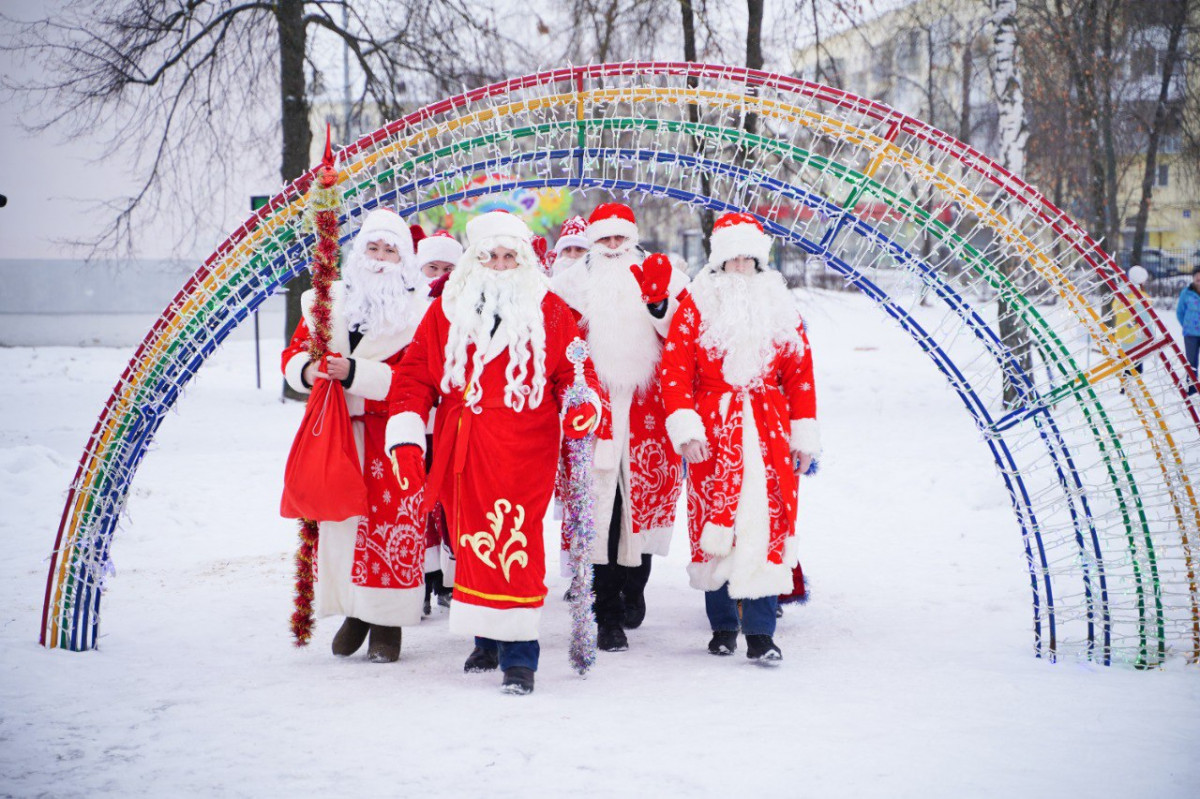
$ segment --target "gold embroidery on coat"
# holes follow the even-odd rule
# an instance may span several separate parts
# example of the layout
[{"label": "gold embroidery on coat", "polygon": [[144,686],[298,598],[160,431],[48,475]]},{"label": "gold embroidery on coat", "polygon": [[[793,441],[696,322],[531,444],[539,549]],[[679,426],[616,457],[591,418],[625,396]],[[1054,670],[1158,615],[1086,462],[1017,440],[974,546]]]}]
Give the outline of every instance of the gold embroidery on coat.
[{"label": "gold embroidery on coat", "polygon": [[[525,550],[528,541],[521,529],[525,515],[525,511],[522,505],[513,506],[507,499],[502,498],[495,501],[494,510],[486,515],[491,524],[490,530],[477,531],[473,534],[461,534],[459,544],[468,544],[480,560],[490,568],[501,568],[506,581],[510,580],[510,571],[514,562],[524,568],[528,565],[528,554]],[[499,551],[499,567],[492,557],[499,544],[506,518],[510,512],[514,512],[514,518],[507,539]]]}]

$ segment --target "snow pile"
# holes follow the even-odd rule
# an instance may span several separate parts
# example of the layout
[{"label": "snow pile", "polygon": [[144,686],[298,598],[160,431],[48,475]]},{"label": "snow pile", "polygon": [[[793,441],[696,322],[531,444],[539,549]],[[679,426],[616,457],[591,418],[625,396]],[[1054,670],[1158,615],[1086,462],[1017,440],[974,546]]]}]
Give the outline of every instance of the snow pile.
[{"label": "snow pile", "polygon": [[826,450],[820,475],[801,486],[802,553],[814,596],[809,605],[786,610],[777,638],[786,662],[769,672],[736,658],[709,657],[702,595],[687,588],[685,532],[679,524],[671,558],[655,560],[645,625],[630,633],[631,651],[603,654],[585,681],[568,664],[569,617],[552,543],[551,586],[536,693],[521,700],[499,694],[499,676],[461,673],[471,643],[448,635],[444,610],[405,632],[402,659],[395,666],[336,660],[327,652],[337,621],[320,621],[311,647],[295,650],[288,636],[295,526],[277,515],[282,466],[302,408],[278,403],[274,373],[255,391],[252,344],[234,341],[201,371],[138,473],[113,554],[116,571],[104,601],[99,652],[45,651],[37,642],[47,556],[81,447],[129,352],[115,349],[0,349],[0,366],[10,377],[0,388],[0,532],[5,548],[0,591],[0,794],[394,795],[507,796],[710,795],[842,796],[1191,795],[1200,777],[1200,674],[1179,664],[1149,674],[1070,663],[1053,666],[1032,657],[1030,594],[1018,531],[987,450],[954,396],[925,357],[861,297],[834,294],[809,313]]}]

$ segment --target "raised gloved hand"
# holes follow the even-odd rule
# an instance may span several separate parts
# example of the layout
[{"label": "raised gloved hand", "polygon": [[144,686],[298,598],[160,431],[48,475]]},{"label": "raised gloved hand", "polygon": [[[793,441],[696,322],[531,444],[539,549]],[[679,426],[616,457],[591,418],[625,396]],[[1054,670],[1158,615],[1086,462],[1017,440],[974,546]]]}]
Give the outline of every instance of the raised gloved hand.
[{"label": "raised gloved hand", "polygon": [[595,430],[599,423],[600,416],[595,406],[589,403],[585,403],[570,409],[563,418],[562,423],[563,432],[566,437],[572,439],[582,438]]},{"label": "raised gloved hand", "polygon": [[393,472],[399,486],[404,495],[412,495],[421,490],[425,481],[425,459],[420,447],[413,444],[406,444],[393,449],[390,454]]},{"label": "raised gloved hand", "polygon": [[641,265],[634,265],[629,268],[637,280],[642,294],[642,301],[647,304],[655,304],[667,299],[669,295],[669,287],[672,271],[672,267],[669,260],[665,255],[658,253],[653,253],[646,258]]}]

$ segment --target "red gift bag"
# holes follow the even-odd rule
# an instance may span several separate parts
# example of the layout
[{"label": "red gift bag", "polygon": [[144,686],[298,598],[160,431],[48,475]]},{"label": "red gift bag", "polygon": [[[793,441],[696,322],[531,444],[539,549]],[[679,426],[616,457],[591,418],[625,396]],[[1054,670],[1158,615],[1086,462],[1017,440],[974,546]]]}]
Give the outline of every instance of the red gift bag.
[{"label": "red gift bag", "polygon": [[290,451],[285,471],[281,515],[286,518],[302,518],[320,521],[340,521],[367,513],[368,503],[366,485],[362,474],[342,384],[337,380],[318,379],[309,398],[301,425]]}]

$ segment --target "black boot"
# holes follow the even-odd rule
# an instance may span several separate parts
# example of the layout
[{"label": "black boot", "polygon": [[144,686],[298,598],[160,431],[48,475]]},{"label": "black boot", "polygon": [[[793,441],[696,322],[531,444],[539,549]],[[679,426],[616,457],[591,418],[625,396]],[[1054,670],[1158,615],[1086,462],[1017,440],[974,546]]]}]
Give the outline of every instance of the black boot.
[{"label": "black boot", "polygon": [[599,628],[597,642],[599,649],[610,652],[628,651],[628,641],[623,628],[619,625],[606,625]]},{"label": "black boot", "polygon": [[332,643],[332,651],[334,655],[341,657],[348,657],[354,654],[359,650],[366,639],[371,625],[359,619],[347,616],[342,625],[334,637]]},{"label": "black boot", "polygon": [[623,595],[624,601],[624,611],[623,626],[627,629],[635,629],[639,627],[644,620],[646,612],[646,606],[644,593],[632,594],[627,592]]},{"label": "black boot", "polygon": [[516,666],[504,670],[504,677],[502,687],[502,692],[513,695],[528,695],[534,691],[534,677],[535,673],[530,667]]},{"label": "black boot", "polygon": [[368,657],[371,662],[378,663],[390,663],[398,660],[401,652],[402,636],[402,629],[398,627],[392,627],[377,625],[371,625],[370,632],[370,640],[368,648]]},{"label": "black boot", "polygon": [[782,658],[781,650],[775,644],[770,635],[746,635],[747,647],[747,657],[752,661],[760,664],[773,666],[781,664]]},{"label": "black boot", "polygon": [[708,645],[708,652],[713,655],[726,656],[732,655],[737,650],[737,643],[738,631],[714,631],[711,639]]},{"label": "black boot", "polygon": [[464,664],[464,673],[476,673],[496,670],[499,665],[499,649],[487,649],[476,646],[466,660]]}]

